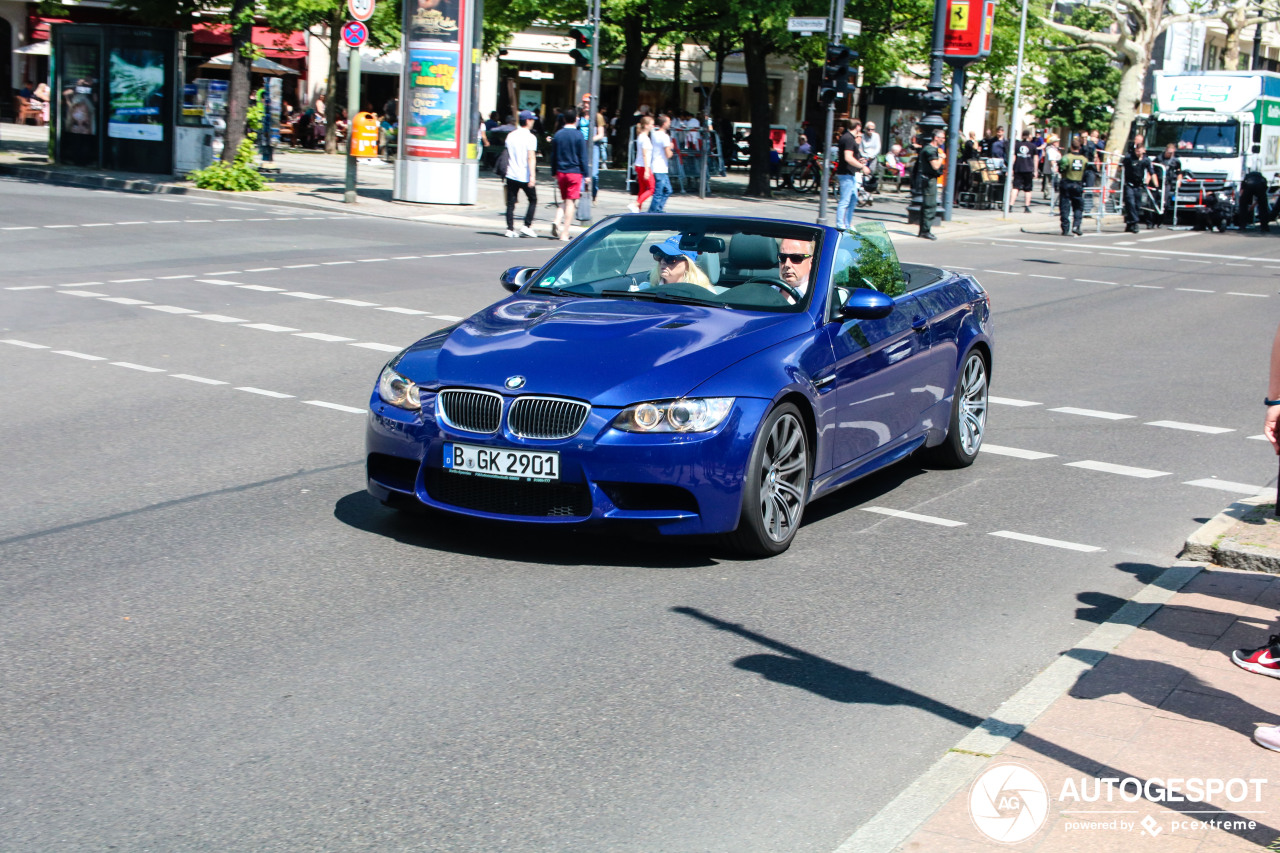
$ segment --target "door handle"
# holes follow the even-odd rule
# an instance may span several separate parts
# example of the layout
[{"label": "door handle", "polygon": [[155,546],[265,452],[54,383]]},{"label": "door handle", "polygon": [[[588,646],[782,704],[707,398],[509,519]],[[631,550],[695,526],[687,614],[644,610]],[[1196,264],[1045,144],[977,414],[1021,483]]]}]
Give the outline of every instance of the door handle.
[{"label": "door handle", "polygon": [[911,320],[911,325],[914,330],[918,332],[922,332],[927,330],[927,319],[923,316],[917,315]]}]

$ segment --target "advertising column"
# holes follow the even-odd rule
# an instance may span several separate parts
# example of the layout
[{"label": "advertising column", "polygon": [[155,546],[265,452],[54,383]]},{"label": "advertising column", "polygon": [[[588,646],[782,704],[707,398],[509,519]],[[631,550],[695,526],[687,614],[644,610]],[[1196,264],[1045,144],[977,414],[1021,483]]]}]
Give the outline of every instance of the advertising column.
[{"label": "advertising column", "polygon": [[403,25],[405,63],[401,82],[399,152],[396,167],[393,197],[398,200],[427,203],[475,204],[477,193],[478,167],[475,69],[479,62],[481,0],[405,0]]}]

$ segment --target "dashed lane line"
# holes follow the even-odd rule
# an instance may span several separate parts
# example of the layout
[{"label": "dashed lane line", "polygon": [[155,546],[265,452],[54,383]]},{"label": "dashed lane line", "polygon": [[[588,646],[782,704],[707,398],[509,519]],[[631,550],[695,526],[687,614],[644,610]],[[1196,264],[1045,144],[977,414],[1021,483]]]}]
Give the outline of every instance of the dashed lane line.
[{"label": "dashed lane line", "polygon": [[[224,279],[202,278],[200,279],[196,279],[197,282],[222,286],[237,286],[241,283]],[[224,275],[228,273],[221,273]]]},{"label": "dashed lane line", "polygon": [[957,527],[964,526],[968,523],[954,520],[877,506],[859,508],[863,511],[909,520],[947,527]]},{"label": "dashed lane line", "polygon": [[1060,407],[1051,409],[1050,411],[1081,416],[1110,420],[1120,420],[1133,418],[1136,416],[1096,410],[1071,407]]},{"label": "dashed lane line", "polygon": [[1055,454],[990,444],[984,442],[980,447],[980,452],[1031,460],[1036,460],[1048,458],[1056,458]]},{"label": "dashed lane line", "polygon": [[232,317],[227,315],[215,314],[194,314],[189,316],[195,319],[201,319],[219,323],[231,323],[242,324],[248,321],[241,318]]},{"label": "dashed lane line", "polygon": [[85,360],[94,361],[105,361],[105,357],[82,353],[77,351],[63,350],[52,350],[54,353]]},{"label": "dashed lane line", "polygon": [[142,307],[152,310],[173,314],[195,314],[200,312],[193,309],[189,309],[170,305],[147,305]]},{"label": "dashed lane line", "polygon": [[1042,405],[1042,403],[1011,398],[1001,397],[992,395],[988,397],[988,402],[992,404],[1003,405],[1015,407],[1029,407]]},{"label": "dashed lane line", "polygon": [[242,284],[236,286],[241,289],[251,290],[261,292],[280,292],[284,290],[283,288],[279,288],[252,284]]},{"label": "dashed lane line", "polygon": [[1136,288],[1141,289],[1166,289],[1162,286],[1146,285],[1132,285]]},{"label": "dashed lane line", "polygon": [[1189,481],[1185,481],[1183,485],[1200,487],[1235,493],[1254,495],[1265,494],[1274,494],[1277,489],[1273,486],[1259,486],[1230,481],[1221,480],[1214,478],[1206,478]]},{"label": "dashed lane line", "polygon": [[1262,294],[1238,292],[1226,292],[1226,295],[1246,297],[1269,298],[1269,294]]},{"label": "dashed lane line", "polygon": [[350,345],[354,347],[364,348],[384,352],[398,352],[404,348],[402,347],[374,342],[357,342]]},{"label": "dashed lane line", "polygon": [[1236,431],[1232,428],[1217,427],[1165,420],[1147,422],[1143,425],[1210,434],[1222,434]]},{"label": "dashed lane line", "polygon": [[1181,288],[1175,288],[1175,290],[1182,292],[1204,293],[1211,294],[1216,293],[1216,291],[1204,289],[1190,288]]},{"label": "dashed lane line", "polygon": [[1010,531],[1002,530],[992,532],[988,535],[1035,544],[1082,552],[1100,552],[1105,550],[1099,547]]},{"label": "dashed lane line", "polygon": [[244,323],[241,327],[272,332],[297,332],[301,330],[274,324],[264,323]]},{"label": "dashed lane line", "polygon": [[104,297],[108,295],[94,291],[74,290],[58,290],[57,293],[65,295],[71,295],[79,297],[94,298]]},{"label": "dashed lane line", "polygon": [[317,332],[297,332],[293,336],[325,342],[349,342],[355,340],[353,338]]},{"label": "dashed lane line", "polygon": [[315,406],[346,412],[364,415],[366,411],[365,409],[317,400],[309,400],[307,401],[301,401],[305,404]]},{"label": "dashed lane line", "polygon": [[250,386],[242,386],[234,389],[241,391],[278,399],[292,398],[295,395],[291,395]]},{"label": "dashed lane line", "polygon": [[1093,283],[1107,285],[1111,285],[1113,286],[1117,283],[1109,281],[1095,280],[1084,279],[1074,279],[1075,281],[1085,283]]},{"label": "dashed lane line", "polygon": [[298,291],[285,291],[279,295],[284,296],[310,300],[327,300],[333,298],[326,295],[317,294],[308,292]]},{"label": "dashed lane line", "polygon": [[1041,278],[1042,279],[1060,280],[1064,280],[1067,278],[1063,276],[1048,275],[1044,274],[1029,274],[1029,277]]},{"label": "dashed lane line", "polygon": [[203,384],[214,385],[226,385],[230,383],[224,381],[182,373],[169,374],[173,378],[185,380]]},{"label": "dashed lane line", "polygon": [[51,285],[31,285],[27,286],[6,287],[5,290],[16,291],[20,291],[40,289],[49,289]]},{"label": "dashed lane line", "polygon": [[1170,472],[1165,472],[1142,468],[1090,460],[1083,460],[1075,462],[1065,463],[1066,467],[1071,467],[1144,479],[1152,479],[1170,475]]},{"label": "dashed lane line", "polygon": [[160,373],[166,372],[163,368],[152,367],[124,361],[111,362],[112,365],[141,372]]},{"label": "dashed lane line", "polygon": [[38,344],[30,342],[14,339],[0,339],[0,343],[3,343],[24,348],[37,349],[50,349],[47,345]]}]

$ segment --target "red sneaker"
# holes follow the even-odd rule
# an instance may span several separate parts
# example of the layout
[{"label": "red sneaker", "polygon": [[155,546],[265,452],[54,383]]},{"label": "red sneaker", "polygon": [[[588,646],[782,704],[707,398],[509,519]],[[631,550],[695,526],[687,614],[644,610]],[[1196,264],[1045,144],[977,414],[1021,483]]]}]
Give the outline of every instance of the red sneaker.
[{"label": "red sneaker", "polygon": [[1273,677],[1280,678],[1280,635],[1271,635],[1267,645],[1253,650],[1242,649],[1233,651],[1232,660],[1235,664],[1251,672]]}]

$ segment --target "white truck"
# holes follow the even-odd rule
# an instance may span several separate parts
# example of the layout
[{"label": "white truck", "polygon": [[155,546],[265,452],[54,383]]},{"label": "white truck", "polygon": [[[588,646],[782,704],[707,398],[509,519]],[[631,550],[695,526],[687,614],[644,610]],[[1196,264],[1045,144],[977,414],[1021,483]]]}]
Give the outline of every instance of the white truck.
[{"label": "white truck", "polygon": [[1273,188],[1280,180],[1280,73],[1261,71],[1213,71],[1189,74],[1154,73],[1153,113],[1139,118],[1134,131],[1145,134],[1147,149],[1154,160],[1170,143],[1175,144],[1183,176],[1177,199],[1179,208],[1197,207],[1210,192],[1235,188],[1247,172],[1259,171]]}]

